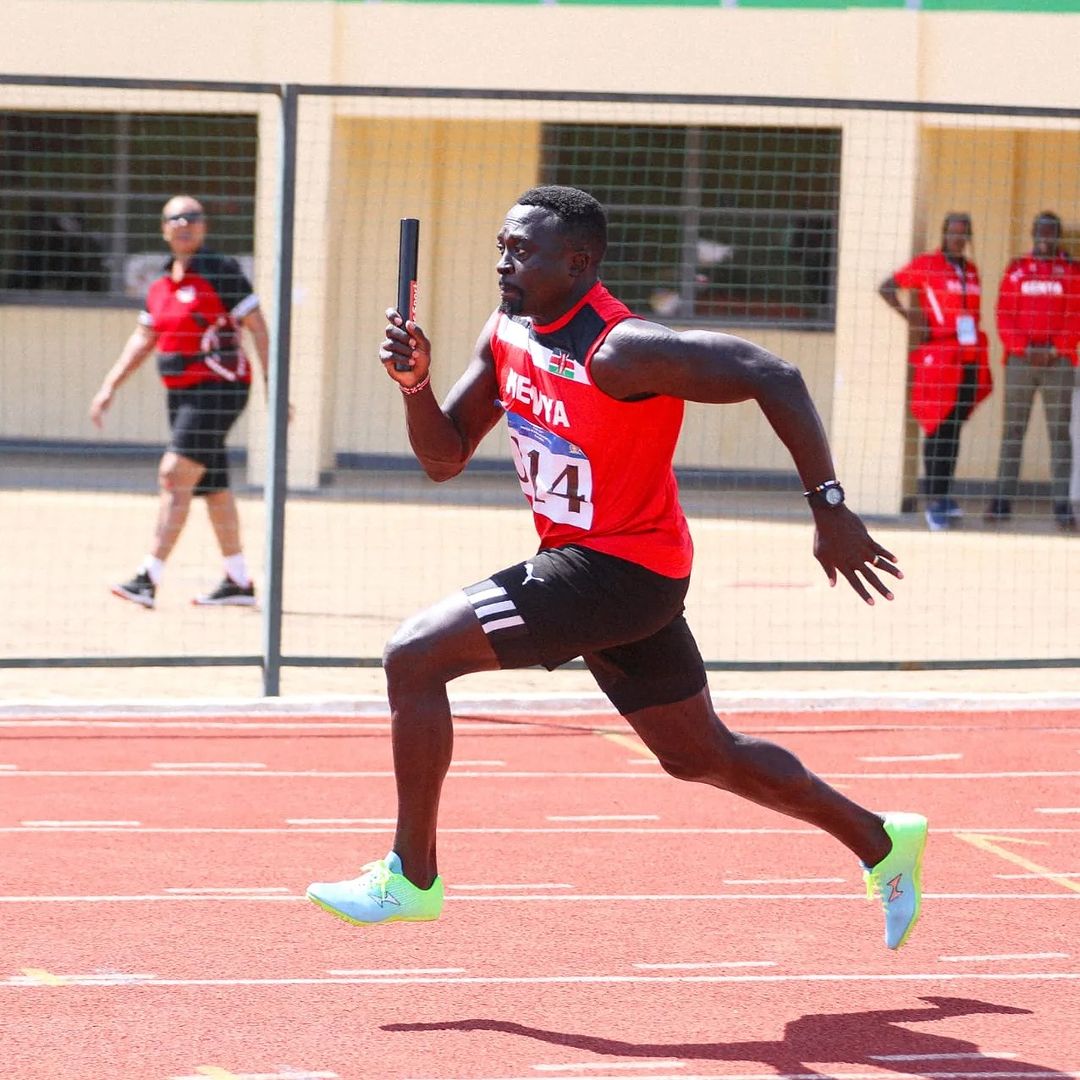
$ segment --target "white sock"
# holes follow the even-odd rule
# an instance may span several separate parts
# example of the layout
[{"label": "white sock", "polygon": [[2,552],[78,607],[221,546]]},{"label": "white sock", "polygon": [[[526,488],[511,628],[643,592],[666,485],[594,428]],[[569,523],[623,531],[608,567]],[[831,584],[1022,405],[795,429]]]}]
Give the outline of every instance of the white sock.
[{"label": "white sock", "polygon": [[151,555],[147,555],[140,566],[138,571],[147,573],[151,581],[155,586],[159,585],[163,576],[164,568],[164,561]]},{"label": "white sock", "polygon": [[249,586],[251,581],[246,565],[246,561],[242,552],[233,555],[224,557],[224,566],[226,575],[234,582],[242,588]]}]

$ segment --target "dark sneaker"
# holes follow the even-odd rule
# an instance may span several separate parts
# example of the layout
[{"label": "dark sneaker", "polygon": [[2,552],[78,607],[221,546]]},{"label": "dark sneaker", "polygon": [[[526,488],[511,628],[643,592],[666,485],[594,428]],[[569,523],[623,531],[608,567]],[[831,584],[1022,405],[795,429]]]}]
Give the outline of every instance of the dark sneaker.
[{"label": "dark sneaker", "polygon": [[141,570],[130,581],[121,584],[113,585],[110,590],[113,595],[132,602],[149,609],[153,609],[155,605],[155,595],[156,589],[147,572]]},{"label": "dark sneaker", "polygon": [[1008,521],[1011,517],[1012,512],[1010,502],[1005,499],[994,499],[989,504],[984,515],[984,520],[988,523],[994,524]]},{"label": "dark sneaker", "polygon": [[194,598],[192,604],[203,606],[232,606],[253,607],[255,603],[255,590],[252,582],[245,586],[241,586],[226,576],[212,592]]},{"label": "dark sneaker", "polygon": [[956,520],[964,518],[964,511],[958,502],[950,496],[944,499],[946,517]]},{"label": "dark sneaker", "polygon": [[949,529],[951,523],[946,500],[942,499],[936,499],[929,504],[925,511],[925,519],[930,531],[944,531]]},{"label": "dark sneaker", "polygon": [[1053,510],[1055,521],[1059,529],[1068,532],[1073,532],[1077,531],[1077,521],[1075,516],[1072,511],[1070,503],[1066,502],[1060,502],[1054,504]]}]

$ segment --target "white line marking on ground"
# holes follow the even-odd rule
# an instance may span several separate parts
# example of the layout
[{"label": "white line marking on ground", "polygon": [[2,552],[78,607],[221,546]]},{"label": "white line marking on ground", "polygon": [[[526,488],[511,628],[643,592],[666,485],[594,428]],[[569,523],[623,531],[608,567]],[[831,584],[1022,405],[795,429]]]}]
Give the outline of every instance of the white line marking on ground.
[{"label": "white line marking on ground", "polygon": [[[822,973],[790,975],[778,974],[717,974],[494,976],[394,976],[238,978],[156,978],[139,983],[139,987],[260,987],[362,985],[483,985],[487,986],[681,984],[735,984],[895,982],[934,983],[976,982],[980,983],[1080,981],[1080,972],[968,973],[879,973],[826,974]],[[10,979],[0,981],[0,988],[43,990],[41,983],[33,986]],[[109,984],[94,982],[92,978],[73,975],[65,985],[99,985],[109,988]],[[1033,1074],[1047,1080],[1044,1070]],[[1007,1074],[979,1073],[983,1077]]]},{"label": "white line marking on ground", "polygon": [[[668,894],[575,894],[486,895],[446,896],[447,901],[520,903],[531,902],[616,902],[647,903],[743,901],[772,902],[841,901],[847,903],[866,901],[863,893],[752,893]],[[303,894],[274,895],[258,893],[215,894],[149,893],[145,894],[120,894],[78,895],[72,894],[0,895],[0,903],[20,904],[53,903],[91,903],[174,902],[214,902],[227,901],[264,902],[297,901],[305,899]],[[924,893],[924,898],[933,900],[1038,901],[1080,902],[1080,893],[997,893]]]},{"label": "white line marking on ground", "polygon": [[[841,1072],[785,1074],[770,1073],[756,1074],[733,1074],[721,1073],[699,1074],[663,1074],[651,1076],[649,1080],[881,1080],[889,1074],[879,1071],[872,1073],[847,1073]],[[920,1069],[919,1076],[931,1080],[1064,1080],[1068,1078],[1080,1078],[1080,1071],[1064,1072],[1057,1070],[1019,1071],[987,1071],[967,1072],[945,1071],[927,1071]],[[616,1077],[590,1076],[575,1077],[571,1075],[563,1080],[622,1080]],[[524,1077],[470,1078],[468,1080],[535,1080],[534,1076]],[[436,1080],[453,1080],[443,1075]]]},{"label": "white line marking on ground", "polygon": [[766,967],[777,966],[775,961],[718,961],[714,962],[653,963],[634,963],[633,967],[644,970],[683,970],[733,968]]},{"label": "white line marking on ground", "polygon": [[286,823],[292,825],[339,825],[362,824],[378,824],[391,825],[396,823],[396,818],[327,818],[323,819],[312,818],[308,819],[286,819]]},{"label": "white line marking on ground", "polygon": [[[769,828],[608,826],[547,827],[486,826],[482,827],[440,827],[440,833],[466,835],[542,835],[573,834],[665,836],[761,836],[765,835],[813,837],[823,838],[828,835],[813,829]],[[166,834],[189,835],[211,834],[236,835],[286,835],[340,833],[362,835],[383,835],[387,827],[299,827],[257,826],[145,826],[120,830],[99,826],[52,828],[53,832],[100,832],[119,831],[142,834]],[[986,831],[995,834],[1072,836],[1080,831],[1076,828],[1052,827],[1038,828],[986,827]],[[21,826],[0,826],[0,834],[11,833],[31,834],[46,831],[36,826],[32,828]],[[971,833],[970,827],[938,827],[932,830],[935,835]]]},{"label": "white line marking on ground", "polygon": [[1049,807],[1045,808],[1036,808],[1036,813],[1049,814],[1080,814],[1080,807],[1058,807],[1056,808]]},{"label": "white line marking on ground", "polygon": [[935,754],[903,755],[880,755],[859,757],[858,760],[870,763],[885,763],[919,761],[935,761],[958,760],[962,758],[962,753],[939,753]]},{"label": "white line marking on ground", "polygon": [[769,878],[747,879],[724,878],[721,883],[727,885],[763,885],[832,883],[843,884],[846,879],[839,877],[809,877],[807,878]]},{"label": "white line marking on ground", "polygon": [[945,962],[971,962],[1028,960],[1039,959],[1067,959],[1069,954],[1057,952],[1037,952],[1032,953],[965,955],[939,955],[939,960]]},{"label": "white line marking on ground", "polygon": [[170,1080],[335,1080],[339,1077],[335,1072],[288,1069],[286,1071],[271,1073],[237,1073],[213,1066],[198,1066],[195,1074],[178,1075],[171,1077]]},{"label": "white line marking on ground", "polygon": [[464,973],[466,969],[460,968],[402,968],[398,969],[328,969],[327,974],[331,976],[386,976],[419,975],[460,974]]},{"label": "white line marking on ground", "polygon": [[[995,874],[993,877],[1004,880],[1035,880],[1048,878],[1046,874],[1032,873],[1018,873],[1014,874]],[[1055,878],[1073,878],[1080,877],[1080,871],[1066,872],[1060,872],[1054,871],[1051,875]]]},{"label": "white line marking on ground", "polygon": [[133,820],[112,820],[106,819],[92,820],[43,820],[23,820],[22,825],[27,828],[58,829],[81,828],[117,828],[130,829],[140,827],[141,822]]},{"label": "white line marking on ground", "polygon": [[[129,769],[71,770],[33,770],[19,769],[0,773],[5,778],[28,777],[84,778],[121,777],[211,776],[232,777],[239,776],[322,780],[333,779],[393,779],[394,773],[389,770],[289,770],[259,771],[257,766],[232,765],[209,769],[205,763],[194,763],[189,767],[159,763],[162,767],[145,770]],[[943,781],[1020,779],[1079,778],[1080,771],[1058,770],[1027,770],[977,773],[916,772],[894,773],[822,773],[822,777],[830,781],[849,780],[939,780]],[[669,780],[665,772],[549,771],[510,771],[504,772],[463,770],[455,773],[455,778],[499,779],[612,780]],[[1043,813],[1080,813],[1080,807],[1038,809]]]},{"label": "white line marking on ground", "polygon": [[547,820],[558,822],[588,822],[611,821],[642,821],[659,820],[659,815],[653,814],[612,814],[608,815],[547,815]]},{"label": "white line marking on ground", "polygon": [[170,887],[165,889],[165,893],[181,895],[204,895],[212,896],[218,894],[255,894],[290,893],[289,889],[283,886],[275,887],[253,887],[237,886],[235,887]]},{"label": "white line marking on ground", "polygon": [[453,890],[480,890],[491,889],[496,890],[503,889],[507,890],[524,889],[574,889],[574,885],[566,883],[536,883],[490,884],[486,883],[480,884],[451,883],[446,887]]},{"label": "white line marking on ground", "polygon": [[5,763],[0,763],[0,770],[12,771],[17,769],[19,767],[15,764]]},{"label": "white line marking on ground", "polygon": [[880,1061],[911,1061],[934,1060],[1001,1059],[1012,1059],[1018,1056],[1016,1052],[973,1051],[969,1052],[941,1053],[868,1055],[869,1060]]},{"label": "white line marking on ground", "polygon": [[214,762],[153,762],[151,768],[165,770],[191,770],[206,769],[210,770],[247,769],[267,769],[267,764],[260,762]]},{"label": "white line marking on ground", "polygon": [[644,1070],[663,1068],[685,1068],[685,1063],[673,1059],[668,1060],[613,1062],[598,1062],[563,1064],[534,1064],[530,1067],[537,1071],[552,1072],[567,1072],[577,1070],[599,1070],[616,1069],[633,1070],[637,1069]]}]

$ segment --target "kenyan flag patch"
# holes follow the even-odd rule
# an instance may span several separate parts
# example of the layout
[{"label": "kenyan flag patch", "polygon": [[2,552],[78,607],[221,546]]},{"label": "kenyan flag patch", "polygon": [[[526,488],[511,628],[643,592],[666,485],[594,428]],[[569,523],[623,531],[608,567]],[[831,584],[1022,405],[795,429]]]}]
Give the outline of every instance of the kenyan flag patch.
[{"label": "kenyan flag patch", "polygon": [[553,350],[550,356],[547,369],[552,374],[575,381],[576,369],[576,360],[563,350]]}]

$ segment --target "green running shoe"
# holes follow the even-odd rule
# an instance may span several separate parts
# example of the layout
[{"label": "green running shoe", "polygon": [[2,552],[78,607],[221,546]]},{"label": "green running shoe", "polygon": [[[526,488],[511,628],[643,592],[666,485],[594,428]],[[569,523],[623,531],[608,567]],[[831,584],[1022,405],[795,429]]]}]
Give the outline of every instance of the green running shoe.
[{"label": "green running shoe", "polygon": [[385,858],[363,865],[360,877],[334,883],[314,883],[307,888],[307,898],[333,915],[352,924],[369,925],[402,921],[410,922],[435,920],[441,914],[444,898],[442,878],[438,876],[427,890],[416,887],[403,875],[401,860],[393,850]]},{"label": "green running shoe", "polygon": [[883,814],[885,831],[892,841],[892,848],[887,856],[873,868],[863,867],[868,899],[873,899],[875,894],[880,896],[885,915],[885,942],[889,949],[898,949],[907,941],[920,915],[921,905],[921,863],[927,837],[928,824],[926,818],[915,813],[893,812]]}]

